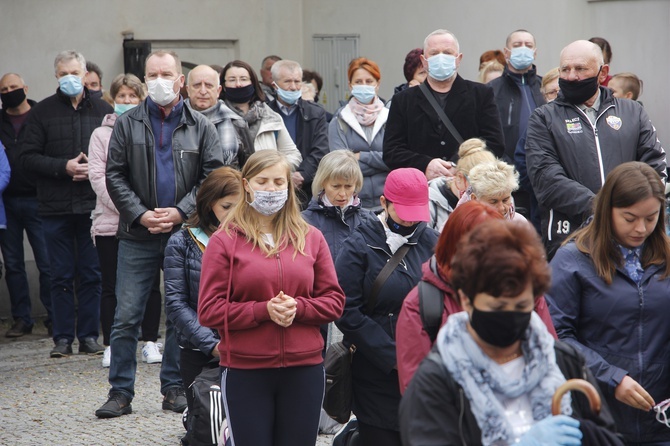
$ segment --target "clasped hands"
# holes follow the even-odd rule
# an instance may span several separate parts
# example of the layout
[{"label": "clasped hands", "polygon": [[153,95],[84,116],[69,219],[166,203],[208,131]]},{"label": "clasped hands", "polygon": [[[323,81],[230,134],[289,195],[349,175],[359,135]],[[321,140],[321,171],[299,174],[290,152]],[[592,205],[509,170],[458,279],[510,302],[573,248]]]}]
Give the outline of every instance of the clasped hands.
[{"label": "clasped hands", "polygon": [[169,207],[167,208],[157,208],[153,210],[147,211],[140,217],[140,224],[146,227],[151,234],[167,233],[171,231],[175,225],[182,223],[183,219],[178,209],[173,207]]},{"label": "clasped hands", "polygon": [[291,325],[295,318],[297,310],[297,301],[292,297],[287,295],[280,291],[279,294],[267,302],[267,310],[272,321],[283,327],[287,327]]},{"label": "clasped hands", "polygon": [[88,180],[88,158],[86,154],[81,151],[78,156],[74,158],[67,161],[66,166],[66,171],[68,175],[72,177],[73,181],[83,181]]}]

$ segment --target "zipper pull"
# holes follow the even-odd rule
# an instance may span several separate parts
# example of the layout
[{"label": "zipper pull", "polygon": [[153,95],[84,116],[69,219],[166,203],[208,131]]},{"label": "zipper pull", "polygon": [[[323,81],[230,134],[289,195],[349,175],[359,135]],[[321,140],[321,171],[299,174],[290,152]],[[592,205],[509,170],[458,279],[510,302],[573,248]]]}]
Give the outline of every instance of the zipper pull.
[{"label": "zipper pull", "polygon": [[184,150],[181,150],[180,153],[180,159],[183,159],[183,156]]}]

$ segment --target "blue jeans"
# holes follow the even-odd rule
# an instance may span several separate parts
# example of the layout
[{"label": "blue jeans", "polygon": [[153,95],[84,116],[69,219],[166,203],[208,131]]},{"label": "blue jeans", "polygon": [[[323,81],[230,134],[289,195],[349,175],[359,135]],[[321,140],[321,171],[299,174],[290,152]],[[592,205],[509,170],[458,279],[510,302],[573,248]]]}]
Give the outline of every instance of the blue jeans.
[{"label": "blue jeans", "polygon": [[[70,344],[76,336],[81,341],[86,338],[92,337],[97,339],[99,331],[100,315],[101,277],[97,254],[90,234],[91,224],[90,214],[71,214],[67,215],[43,217],[43,229],[51,266],[51,293],[53,313],[53,340],[67,339]],[[77,286],[76,291],[77,307],[75,312],[75,282],[77,278]]]},{"label": "blue jeans", "polygon": [[32,248],[36,265],[39,272],[39,280],[40,286],[39,297],[47,313],[48,320],[52,320],[51,296],[50,287],[50,271],[49,260],[42,225],[42,220],[37,213],[38,204],[36,197],[4,197],[4,202],[7,220],[7,229],[0,232],[0,246],[5,264],[6,274],[5,278],[10,297],[11,307],[11,313],[14,320],[20,319],[29,326],[33,325],[31,302],[25,264],[23,237],[24,229],[27,234],[29,242]]},{"label": "blue jeans", "polygon": [[[170,234],[163,234],[160,238],[139,241],[123,239],[119,241],[117,272],[116,293],[117,303],[111,335],[111,362],[109,374],[109,382],[113,390],[122,392],[131,399],[134,397],[134,386],[137,364],[137,348],[139,331],[143,318],[147,300],[151,292],[153,282],[158,270],[163,264],[164,250]],[[160,374],[161,391],[164,395],[169,388],[182,385],[179,369],[179,348],[175,337],[173,325],[166,319],[166,333]]]}]

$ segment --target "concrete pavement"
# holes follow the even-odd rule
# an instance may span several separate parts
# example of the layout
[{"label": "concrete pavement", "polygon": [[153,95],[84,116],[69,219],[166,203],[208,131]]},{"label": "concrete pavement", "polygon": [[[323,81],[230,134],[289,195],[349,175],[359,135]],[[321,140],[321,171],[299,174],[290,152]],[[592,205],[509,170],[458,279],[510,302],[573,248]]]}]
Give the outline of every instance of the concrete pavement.
[{"label": "concrete pavement", "polygon": [[[141,361],[138,347],[138,365],[136,381],[136,396],[132,403],[134,413],[114,419],[97,419],[93,413],[105,401],[109,386],[107,381],[108,369],[101,367],[101,356],[77,355],[77,343],[73,345],[74,355],[65,358],[49,359],[49,352],[53,345],[41,322],[36,323],[33,334],[12,340],[4,337],[4,333],[9,327],[9,322],[0,323],[0,445],[37,445],[41,444],[60,445],[179,445],[184,432],[180,414],[162,410],[159,377],[160,364],[146,364]],[[315,446],[326,446],[331,444],[332,438],[328,436],[319,436]]]}]

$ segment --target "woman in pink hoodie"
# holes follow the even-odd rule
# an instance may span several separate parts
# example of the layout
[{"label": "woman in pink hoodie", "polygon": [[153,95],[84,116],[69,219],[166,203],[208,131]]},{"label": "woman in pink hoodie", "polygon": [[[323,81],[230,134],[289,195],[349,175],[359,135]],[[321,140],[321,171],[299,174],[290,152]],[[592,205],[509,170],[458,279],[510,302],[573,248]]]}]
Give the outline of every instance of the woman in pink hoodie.
[{"label": "woman in pink hoodie", "polygon": [[260,150],[249,157],[242,171],[243,196],[221,224],[221,229],[211,237],[202,262],[198,310],[200,325],[219,330],[221,340],[218,345],[222,375],[221,387],[232,444],[268,446],[274,445],[313,446],[316,441],[324,389],[323,346],[320,325],[330,323],[342,315],[345,298],[339,285],[328,245],[322,234],[302,219],[291,176],[291,168],[283,154],[273,150]]}]

